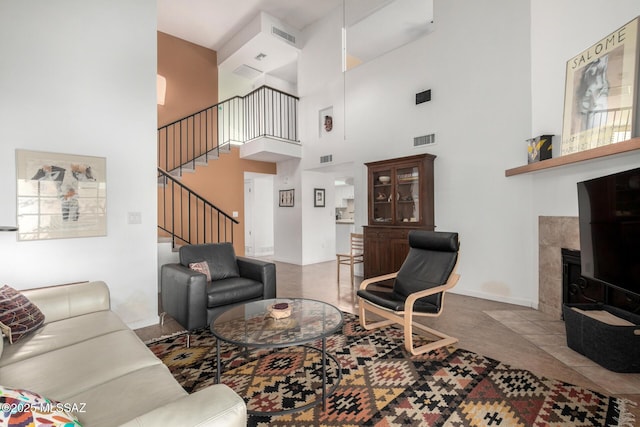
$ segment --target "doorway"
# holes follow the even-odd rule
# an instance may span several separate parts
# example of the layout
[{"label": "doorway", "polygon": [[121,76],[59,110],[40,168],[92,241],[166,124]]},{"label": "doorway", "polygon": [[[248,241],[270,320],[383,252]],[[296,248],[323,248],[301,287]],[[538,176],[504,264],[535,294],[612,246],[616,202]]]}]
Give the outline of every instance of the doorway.
[{"label": "doorway", "polygon": [[249,172],[244,172],[244,208],[245,216],[244,220],[245,244],[245,256],[256,257],[269,256],[274,254],[274,176],[270,174],[264,174]]}]

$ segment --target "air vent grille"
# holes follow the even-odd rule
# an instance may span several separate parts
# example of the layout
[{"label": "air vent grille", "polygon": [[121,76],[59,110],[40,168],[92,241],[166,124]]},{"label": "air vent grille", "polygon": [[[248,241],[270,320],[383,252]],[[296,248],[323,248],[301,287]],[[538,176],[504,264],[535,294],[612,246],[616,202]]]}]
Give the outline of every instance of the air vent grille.
[{"label": "air vent grille", "polygon": [[290,34],[285,31],[278,28],[274,26],[272,26],[272,34],[283,39],[289,43],[293,45],[295,45],[296,41],[296,37],[294,35]]},{"label": "air vent grille", "polygon": [[243,64],[239,66],[232,72],[235,74],[248,79],[252,80],[258,77],[263,73],[262,71],[245,64]]},{"label": "air vent grille", "polygon": [[320,157],[320,163],[327,163],[332,162],[332,156],[331,154],[329,155],[325,155]]},{"label": "air vent grille", "polygon": [[413,142],[414,147],[417,147],[425,145],[434,144],[435,142],[435,134],[432,133],[427,135],[416,137],[414,139],[414,144]]}]

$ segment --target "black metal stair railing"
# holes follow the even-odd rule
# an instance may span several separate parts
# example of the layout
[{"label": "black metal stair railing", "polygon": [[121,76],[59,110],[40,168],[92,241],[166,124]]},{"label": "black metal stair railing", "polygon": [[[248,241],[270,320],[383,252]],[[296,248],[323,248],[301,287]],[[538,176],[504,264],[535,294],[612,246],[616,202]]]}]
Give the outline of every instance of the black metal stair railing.
[{"label": "black metal stair railing", "polygon": [[267,86],[262,86],[242,97],[236,96],[158,128],[158,179],[162,187],[159,196],[158,226],[160,235],[164,234],[171,239],[173,248],[178,244],[192,244],[228,241],[233,242],[233,226],[239,222],[177,180],[184,170],[194,170],[197,164],[206,164],[209,160],[220,157],[220,153],[230,151],[231,144],[241,144],[263,136],[275,138],[292,143],[299,143],[297,122],[299,98]]},{"label": "black metal stair railing", "polygon": [[158,199],[158,227],[161,233],[171,238],[172,248],[177,245],[226,242],[233,242],[234,225],[238,224],[238,221],[230,216],[198,194],[186,186],[165,170],[158,168],[158,177],[160,188]]},{"label": "black metal stair railing", "polygon": [[287,142],[299,143],[297,122],[299,98],[268,86],[262,86],[242,97],[238,96],[228,99],[183,118],[158,128],[158,167],[180,177],[184,169],[194,169],[198,163],[204,164],[213,158],[218,158],[221,152],[230,151],[230,144],[241,144],[262,136],[277,138]]}]

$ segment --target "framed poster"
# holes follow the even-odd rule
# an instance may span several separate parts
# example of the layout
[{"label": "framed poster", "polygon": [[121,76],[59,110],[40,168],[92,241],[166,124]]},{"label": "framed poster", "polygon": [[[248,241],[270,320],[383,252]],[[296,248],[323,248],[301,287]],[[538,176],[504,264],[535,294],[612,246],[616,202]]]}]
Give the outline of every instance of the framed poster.
[{"label": "framed poster", "polygon": [[325,189],[315,188],[314,191],[314,207],[325,207]]},{"label": "framed poster", "polygon": [[55,153],[21,150],[16,150],[17,196],[17,204],[18,240],[34,240],[102,236],[106,236],[106,158]]},{"label": "framed poster", "polygon": [[280,190],[279,193],[279,207],[293,207],[294,205],[294,189],[289,189],[287,190]]},{"label": "framed poster", "polygon": [[565,100],[563,119],[563,129],[560,154],[564,155],[630,139],[637,133],[637,122],[638,63],[638,17],[628,23],[569,60],[566,66]]}]

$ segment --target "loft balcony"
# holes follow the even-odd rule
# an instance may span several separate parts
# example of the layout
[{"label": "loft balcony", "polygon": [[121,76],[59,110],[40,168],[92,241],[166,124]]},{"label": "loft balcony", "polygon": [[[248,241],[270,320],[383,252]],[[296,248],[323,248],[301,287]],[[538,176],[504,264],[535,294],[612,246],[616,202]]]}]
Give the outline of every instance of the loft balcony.
[{"label": "loft balcony", "polygon": [[240,158],[272,162],[301,157],[301,148],[298,132],[298,108],[299,98],[267,86],[263,86],[242,97],[236,96],[169,124],[158,129],[158,167],[179,177],[184,169],[194,168],[195,164],[217,158],[221,151],[227,151],[231,145],[240,145]]},{"label": "loft balcony", "polygon": [[240,158],[268,162],[277,162],[296,158],[298,159],[302,157],[302,148],[300,143],[296,141],[290,141],[278,138],[267,136],[261,136],[241,144],[239,153]]}]

